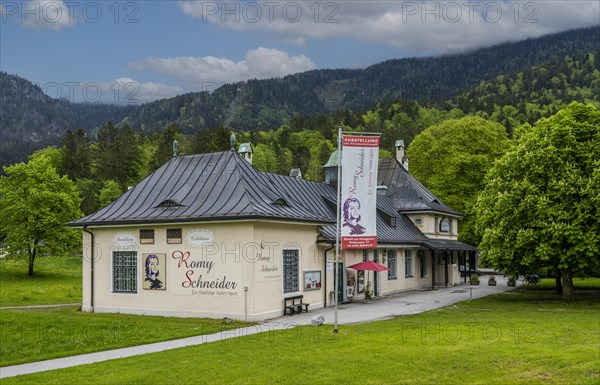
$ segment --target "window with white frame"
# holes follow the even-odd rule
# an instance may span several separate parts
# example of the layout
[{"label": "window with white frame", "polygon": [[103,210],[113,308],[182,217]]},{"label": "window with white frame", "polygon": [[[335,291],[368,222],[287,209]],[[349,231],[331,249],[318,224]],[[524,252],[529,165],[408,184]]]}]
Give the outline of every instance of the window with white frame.
[{"label": "window with white frame", "polygon": [[299,291],[299,250],[283,250],[283,281],[284,293],[295,292]]},{"label": "window with white frame", "polygon": [[406,249],[405,252],[405,277],[408,278],[413,277],[413,250],[411,249]]},{"label": "window with white frame", "polygon": [[113,251],[112,260],[112,291],[116,293],[137,293],[137,251]]},{"label": "window with white frame", "polygon": [[387,255],[388,267],[391,270],[388,270],[388,279],[397,279],[397,265],[396,250],[392,249],[388,249],[384,251]]}]

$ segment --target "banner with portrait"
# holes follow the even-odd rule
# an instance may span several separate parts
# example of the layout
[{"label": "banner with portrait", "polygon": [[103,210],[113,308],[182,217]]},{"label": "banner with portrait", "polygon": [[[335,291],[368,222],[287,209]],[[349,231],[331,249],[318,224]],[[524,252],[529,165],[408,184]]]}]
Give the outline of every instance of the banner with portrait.
[{"label": "banner with portrait", "polygon": [[341,227],[342,249],[353,249],[376,248],[377,244],[376,222],[377,184],[379,136],[342,136],[342,156],[341,163],[342,167],[341,186]]}]

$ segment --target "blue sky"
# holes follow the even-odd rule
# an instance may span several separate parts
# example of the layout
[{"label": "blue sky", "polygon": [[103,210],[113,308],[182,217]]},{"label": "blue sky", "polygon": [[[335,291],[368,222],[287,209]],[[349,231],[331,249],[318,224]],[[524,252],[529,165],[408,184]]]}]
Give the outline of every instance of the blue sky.
[{"label": "blue sky", "polygon": [[145,102],[191,91],[211,90],[222,84],[256,78],[278,77],[312,69],[335,68],[361,68],[387,59],[445,54],[577,28],[600,24],[600,0],[566,1],[271,1],[93,1],[39,0],[9,1],[0,0],[0,70],[26,78],[38,84],[48,95],[77,101],[131,103]]}]

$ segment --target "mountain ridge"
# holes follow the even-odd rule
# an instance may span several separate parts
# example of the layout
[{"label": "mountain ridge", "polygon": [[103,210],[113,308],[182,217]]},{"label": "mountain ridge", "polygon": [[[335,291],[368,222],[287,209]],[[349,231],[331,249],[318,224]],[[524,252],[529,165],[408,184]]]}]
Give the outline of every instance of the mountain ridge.
[{"label": "mountain ridge", "polygon": [[398,99],[435,102],[448,99],[475,87],[482,81],[537,65],[554,58],[600,50],[600,26],[563,32],[517,42],[510,42],[462,53],[435,57],[391,59],[360,69],[331,69],[313,70],[280,78],[247,81],[224,85],[211,92],[193,92],[136,106],[121,106],[97,104],[82,104],[48,98],[41,89],[25,79],[0,71],[0,165],[23,160],[35,149],[58,143],[59,139],[67,129],[83,128],[89,133],[106,121],[120,122],[125,120],[136,130],[145,132],[162,129],[170,123],[175,123],[186,133],[192,133],[225,125],[237,131],[254,131],[274,128],[290,122],[295,117],[329,113],[340,110],[360,111],[375,108],[379,103]]}]

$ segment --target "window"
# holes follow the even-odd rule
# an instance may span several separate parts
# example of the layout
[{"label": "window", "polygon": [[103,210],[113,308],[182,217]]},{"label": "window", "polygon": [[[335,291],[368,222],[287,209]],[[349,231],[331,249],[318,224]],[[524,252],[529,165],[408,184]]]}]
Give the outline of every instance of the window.
[{"label": "window", "polygon": [[446,217],[439,222],[439,231],[447,233],[450,232],[450,222]]},{"label": "window", "polygon": [[283,279],[284,293],[295,292],[299,291],[299,250],[283,250]]},{"label": "window", "polygon": [[367,261],[368,259],[368,251],[367,249],[363,249],[362,251],[362,255],[363,261]]},{"label": "window", "polygon": [[143,244],[154,244],[154,230],[152,229],[141,229],[140,232],[140,243]]},{"label": "window", "polygon": [[388,268],[391,270],[388,270],[388,280],[393,279],[397,279],[397,267],[396,250],[390,249],[389,249],[385,251],[387,254]]},{"label": "window", "polygon": [[422,226],[422,218],[416,218],[414,222],[415,226]]},{"label": "window", "polygon": [[170,244],[181,244],[182,242],[182,231],[181,227],[176,229],[168,229],[166,230],[167,234],[167,243]]},{"label": "window", "polygon": [[409,278],[414,276],[413,275],[413,251],[412,249],[409,249],[405,250],[405,277]]},{"label": "window", "polygon": [[112,287],[112,291],[116,293],[137,293],[137,251],[113,251],[112,270],[113,282]]},{"label": "window", "polygon": [[417,253],[419,261],[420,277],[420,278],[424,278],[428,276],[427,267],[426,263],[427,259],[424,253],[424,251],[420,249]]}]

